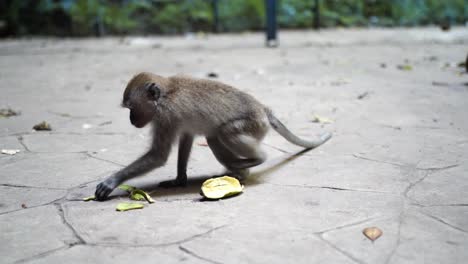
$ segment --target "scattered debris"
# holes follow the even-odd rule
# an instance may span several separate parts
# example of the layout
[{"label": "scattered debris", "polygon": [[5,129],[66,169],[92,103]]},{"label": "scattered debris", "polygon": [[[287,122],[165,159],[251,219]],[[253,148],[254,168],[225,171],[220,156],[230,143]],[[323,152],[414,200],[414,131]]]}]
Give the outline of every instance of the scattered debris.
[{"label": "scattered debris", "polygon": [[14,155],[20,152],[20,150],[18,149],[2,149],[1,152],[3,154],[10,155]]},{"label": "scattered debris", "polygon": [[380,66],[382,68],[386,68],[387,66],[387,64],[385,63],[381,63]]},{"label": "scattered debris", "polygon": [[92,200],[96,200],[96,198],[93,194],[93,196],[91,196],[83,198],[83,201],[87,202]]},{"label": "scattered debris", "polygon": [[93,127],[91,126],[93,125],[89,124],[86,123],[82,125],[83,130],[84,129],[89,129]]},{"label": "scattered debris", "polygon": [[333,123],[334,121],[328,118],[322,117],[318,115],[314,115],[313,120],[312,118],[311,122],[318,123],[326,124]]},{"label": "scattered debris", "polygon": [[357,97],[358,100],[361,100],[367,97],[368,97],[369,93],[370,92],[365,91],[367,92],[362,93],[359,95]]},{"label": "scattered debris", "polygon": [[146,192],[133,186],[123,184],[117,187],[120,189],[126,191],[129,193],[129,198],[132,200],[141,201],[145,200],[149,202],[149,203],[153,203],[155,202],[150,195]]},{"label": "scattered debris", "polygon": [[144,208],[144,205],[139,203],[119,203],[116,208],[117,211],[125,211],[137,209],[141,209]]},{"label": "scattered debris", "polygon": [[27,205],[23,203],[22,205],[21,203],[21,207],[24,209],[28,208],[27,207]]},{"label": "scattered debris", "polygon": [[402,64],[404,65],[397,65],[397,68],[400,70],[405,71],[409,71],[413,70],[413,67],[411,65],[407,64]]},{"label": "scattered debris", "polygon": [[432,84],[434,86],[449,86],[449,83],[445,82],[441,82],[433,81]]},{"label": "scattered debris", "polygon": [[436,56],[427,56],[429,57],[424,57],[424,60],[433,61],[437,61],[438,59],[438,57]]},{"label": "scattered debris", "polygon": [[235,178],[228,176],[222,176],[224,177],[219,177],[206,180],[202,185],[201,190],[201,195],[208,199],[219,199],[228,197],[239,194],[243,191],[244,186],[240,184],[240,182]]},{"label": "scattered debris", "polygon": [[366,228],[362,231],[365,236],[372,241],[374,241],[379,238],[382,234],[382,230],[376,227],[370,227]]},{"label": "scattered debris", "polygon": [[103,126],[112,124],[112,121],[107,121],[103,122],[97,125],[99,126]]},{"label": "scattered debris", "polygon": [[16,111],[10,108],[6,108],[4,109],[0,109],[0,118],[8,118],[13,116],[17,116],[21,114],[21,112],[20,111]]},{"label": "scattered debris", "polygon": [[342,78],[341,78],[337,80],[335,80],[330,82],[330,85],[334,86],[338,86],[343,85],[350,83],[350,81],[346,79]]},{"label": "scattered debris", "polygon": [[52,129],[50,125],[50,124],[45,121],[42,122],[33,126],[33,129],[37,131],[51,131]]},{"label": "scattered debris", "polygon": [[88,85],[85,85],[85,89],[86,91],[90,91],[92,86],[90,84],[86,84]]},{"label": "scattered debris", "polygon": [[156,49],[162,48],[162,44],[158,43],[156,43],[152,45],[151,48]]},{"label": "scattered debris", "polygon": [[218,74],[214,72],[211,72],[207,74],[207,77],[212,78],[217,78],[220,76]]}]

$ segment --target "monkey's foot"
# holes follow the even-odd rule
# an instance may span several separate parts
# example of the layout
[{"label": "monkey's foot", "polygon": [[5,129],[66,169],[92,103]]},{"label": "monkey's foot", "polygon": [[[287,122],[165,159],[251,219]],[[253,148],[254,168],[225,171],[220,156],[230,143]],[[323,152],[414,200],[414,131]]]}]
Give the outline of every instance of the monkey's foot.
[{"label": "monkey's foot", "polygon": [[175,179],[175,180],[164,181],[159,184],[159,187],[165,188],[182,187],[186,187],[187,185],[187,181]]}]

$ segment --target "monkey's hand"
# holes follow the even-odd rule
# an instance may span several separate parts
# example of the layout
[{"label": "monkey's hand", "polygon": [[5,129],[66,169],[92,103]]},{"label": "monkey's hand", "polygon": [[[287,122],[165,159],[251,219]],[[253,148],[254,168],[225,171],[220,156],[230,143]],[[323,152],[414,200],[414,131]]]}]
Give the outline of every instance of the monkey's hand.
[{"label": "monkey's hand", "polygon": [[164,181],[159,184],[160,187],[165,188],[182,187],[186,187],[187,185],[187,180],[186,176],[184,177],[178,177],[174,180]]},{"label": "monkey's hand", "polygon": [[119,184],[114,177],[111,177],[109,178],[97,185],[96,189],[95,196],[97,200],[102,201],[106,199],[109,195],[118,185]]}]

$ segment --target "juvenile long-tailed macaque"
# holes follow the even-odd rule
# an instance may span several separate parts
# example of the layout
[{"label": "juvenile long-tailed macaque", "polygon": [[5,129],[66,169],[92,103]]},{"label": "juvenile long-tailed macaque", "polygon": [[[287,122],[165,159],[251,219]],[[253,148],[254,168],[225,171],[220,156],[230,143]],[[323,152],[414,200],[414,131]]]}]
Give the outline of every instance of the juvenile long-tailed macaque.
[{"label": "juvenile long-tailed macaque", "polygon": [[130,121],[136,128],[141,128],[152,122],[153,132],[152,144],[148,152],[128,166],[109,177],[98,185],[95,193],[98,200],[104,200],[118,185],[127,180],[164,165],[169,155],[173,143],[178,137],[179,141],[179,147],[177,169],[177,176],[175,180],[160,183],[162,187],[185,186],[187,182],[186,170],[194,136],[199,135],[205,136],[208,144],[217,160],[228,170],[228,174],[240,178],[245,177],[249,172],[248,168],[258,165],[265,161],[266,156],[259,146],[270,126],[292,143],[307,148],[314,148],[324,143],[331,137],[331,133],[325,133],[318,139],[314,141],[307,141],[299,138],[290,132],[273,114],[271,110],[263,105],[251,96],[235,88],[216,81],[196,79],[183,76],[176,76],[167,78],[149,73],[140,73],[132,78],[124,91],[122,106],[130,110]]}]

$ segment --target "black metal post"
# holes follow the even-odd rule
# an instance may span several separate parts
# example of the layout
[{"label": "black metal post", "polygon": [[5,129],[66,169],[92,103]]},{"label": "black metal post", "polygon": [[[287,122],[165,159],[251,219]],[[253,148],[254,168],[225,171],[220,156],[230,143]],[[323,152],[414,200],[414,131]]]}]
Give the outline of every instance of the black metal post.
[{"label": "black metal post", "polygon": [[219,24],[219,15],[218,0],[212,0],[212,4],[213,20],[213,32],[218,33],[220,31]]},{"label": "black metal post", "polygon": [[277,8],[277,0],[265,0],[266,10],[266,46],[269,47],[274,47],[278,46],[279,42],[277,38],[277,22],[276,18]]},{"label": "black metal post", "polygon": [[313,11],[314,17],[314,21],[313,23],[314,29],[318,30],[320,27],[320,0],[315,0],[314,3]]}]

